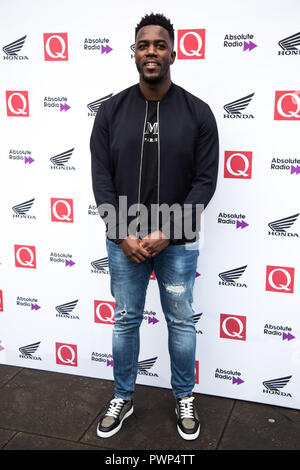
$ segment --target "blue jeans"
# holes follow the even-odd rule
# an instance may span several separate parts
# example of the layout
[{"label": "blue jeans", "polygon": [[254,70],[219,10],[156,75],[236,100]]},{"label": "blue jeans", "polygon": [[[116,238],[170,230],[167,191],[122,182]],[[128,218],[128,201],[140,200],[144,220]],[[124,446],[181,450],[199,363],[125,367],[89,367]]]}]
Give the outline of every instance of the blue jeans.
[{"label": "blue jeans", "polygon": [[195,384],[195,364],[196,334],[192,308],[193,296],[193,290],[199,253],[197,241],[186,245],[169,245],[157,255],[139,264],[131,261],[127,258],[120,246],[107,239],[107,246],[112,295],[115,299],[115,322],[113,332],[113,358],[114,364],[115,396],[128,401],[132,396],[135,386],[138,368],[138,359],[140,343],[139,330],[143,316],[147,286],[153,269],[157,278],[160,294],[160,298],[168,329],[168,343],[171,366],[171,383],[173,392],[176,398],[192,395],[192,391]]}]

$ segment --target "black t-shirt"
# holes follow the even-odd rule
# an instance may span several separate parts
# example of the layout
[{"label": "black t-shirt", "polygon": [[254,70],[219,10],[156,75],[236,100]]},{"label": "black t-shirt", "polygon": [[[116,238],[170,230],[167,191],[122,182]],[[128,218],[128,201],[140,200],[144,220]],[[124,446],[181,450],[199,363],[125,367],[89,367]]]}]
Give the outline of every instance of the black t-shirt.
[{"label": "black t-shirt", "polygon": [[141,217],[141,223],[140,228],[141,232],[141,236],[144,236],[158,228],[156,225],[156,219],[152,220],[152,227],[151,224],[151,204],[158,204],[158,121],[157,117],[158,107],[158,101],[148,101],[148,111],[146,121],[146,126],[144,138],[144,143],[142,159],[141,191],[140,194],[140,202],[147,207],[149,216],[145,224],[143,217]]}]

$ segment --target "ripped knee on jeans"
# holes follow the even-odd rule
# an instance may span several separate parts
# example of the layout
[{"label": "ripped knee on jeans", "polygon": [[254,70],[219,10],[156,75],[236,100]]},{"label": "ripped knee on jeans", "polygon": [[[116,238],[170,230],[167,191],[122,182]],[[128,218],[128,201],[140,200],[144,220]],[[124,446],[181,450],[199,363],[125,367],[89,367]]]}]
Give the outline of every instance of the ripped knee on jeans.
[{"label": "ripped knee on jeans", "polygon": [[186,290],[186,286],[184,284],[181,284],[177,285],[165,285],[166,291],[172,294],[176,295],[180,295],[184,294]]}]

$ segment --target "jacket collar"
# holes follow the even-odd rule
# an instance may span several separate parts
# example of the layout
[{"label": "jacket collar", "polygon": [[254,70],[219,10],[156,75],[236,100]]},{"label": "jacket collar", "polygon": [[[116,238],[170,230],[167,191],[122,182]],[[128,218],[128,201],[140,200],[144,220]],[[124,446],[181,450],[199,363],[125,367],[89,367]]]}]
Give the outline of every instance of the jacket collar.
[{"label": "jacket collar", "polygon": [[[168,90],[161,100],[158,101],[163,102],[165,102],[169,97],[173,95],[173,94],[175,90],[176,86],[171,80],[171,84]],[[147,99],[145,97],[142,93],[140,89],[139,83],[135,85],[137,95],[144,101]]]}]

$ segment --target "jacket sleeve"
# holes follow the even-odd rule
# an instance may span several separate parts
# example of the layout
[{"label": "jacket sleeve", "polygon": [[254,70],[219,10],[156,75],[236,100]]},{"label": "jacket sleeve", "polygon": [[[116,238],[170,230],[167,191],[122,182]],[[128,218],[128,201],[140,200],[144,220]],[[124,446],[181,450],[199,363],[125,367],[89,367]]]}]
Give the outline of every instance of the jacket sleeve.
[{"label": "jacket sleeve", "polygon": [[194,159],[194,175],[192,180],[191,187],[182,205],[182,217],[171,216],[170,227],[171,225],[171,243],[176,243],[176,236],[172,235],[176,233],[176,225],[192,227],[192,232],[197,234],[197,238],[199,237],[200,223],[200,215],[211,199],[215,191],[217,182],[219,159],[219,144],[217,124],[214,116],[209,106],[205,103],[205,107],[201,109],[201,118],[198,139],[196,145]]},{"label": "jacket sleeve", "polygon": [[112,160],[110,154],[110,143],[109,128],[105,103],[103,103],[98,110],[94,123],[90,140],[91,159],[92,185],[95,199],[99,213],[106,225],[106,236],[115,242],[120,242],[119,237],[119,213],[118,200],[114,183],[114,170]]}]

